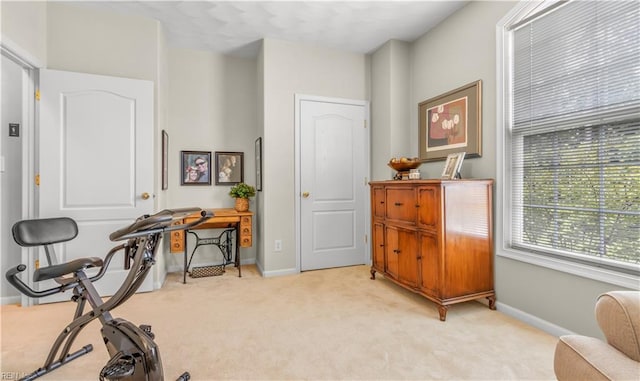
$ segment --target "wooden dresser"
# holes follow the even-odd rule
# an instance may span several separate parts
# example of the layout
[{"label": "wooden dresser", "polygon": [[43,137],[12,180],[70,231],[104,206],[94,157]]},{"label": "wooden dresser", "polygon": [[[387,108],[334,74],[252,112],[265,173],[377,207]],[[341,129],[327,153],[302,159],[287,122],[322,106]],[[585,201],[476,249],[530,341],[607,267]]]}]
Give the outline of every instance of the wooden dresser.
[{"label": "wooden dresser", "polygon": [[492,194],[493,180],[435,180],[383,181],[371,182],[372,237],[372,257],[371,279],[375,279],[376,272],[383,273],[386,278],[405,288],[417,293],[438,304],[440,320],[445,321],[448,305],[487,297],[490,309],[495,309],[495,293],[493,283],[493,243]]}]

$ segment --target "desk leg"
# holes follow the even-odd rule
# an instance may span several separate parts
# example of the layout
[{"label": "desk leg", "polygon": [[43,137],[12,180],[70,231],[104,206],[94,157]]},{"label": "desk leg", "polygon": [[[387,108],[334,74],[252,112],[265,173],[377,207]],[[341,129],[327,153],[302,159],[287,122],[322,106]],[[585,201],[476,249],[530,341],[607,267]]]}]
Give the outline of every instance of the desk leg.
[{"label": "desk leg", "polygon": [[236,226],[235,233],[236,237],[235,254],[235,266],[237,267],[238,271],[239,277],[241,277],[241,270],[239,250],[240,244],[240,238],[239,234],[240,226],[239,222]]},{"label": "desk leg", "polygon": [[186,274],[188,269],[187,268],[187,258],[188,254],[187,245],[187,230],[183,230],[184,238],[184,242],[183,246],[184,250],[184,256],[183,275],[183,284],[186,284]]}]

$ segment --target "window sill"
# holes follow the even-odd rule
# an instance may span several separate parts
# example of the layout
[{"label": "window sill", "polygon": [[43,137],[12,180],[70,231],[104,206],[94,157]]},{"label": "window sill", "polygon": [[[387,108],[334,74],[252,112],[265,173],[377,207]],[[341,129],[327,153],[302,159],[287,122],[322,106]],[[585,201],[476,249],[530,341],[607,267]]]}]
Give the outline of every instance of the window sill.
[{"label": "window sill", "polygon": [[516,251],[511,249],[499,248],[496,254],[500,256],[543,267],[602,282],[634,290],[640,290],[640,277],[630,274],[583,264],[557,258],[548,257],[522,251]]}]

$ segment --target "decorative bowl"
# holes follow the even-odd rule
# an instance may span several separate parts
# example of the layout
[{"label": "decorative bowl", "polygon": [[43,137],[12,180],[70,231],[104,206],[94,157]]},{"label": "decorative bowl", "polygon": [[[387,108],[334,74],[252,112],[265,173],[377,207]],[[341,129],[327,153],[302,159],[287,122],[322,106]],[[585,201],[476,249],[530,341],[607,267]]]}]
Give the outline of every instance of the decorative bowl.
[{"label": "decorative bowl", "polygon": [[415,158],[414,159],[410,159],[402,160],[402,159],[388,162],[388,166],[392,168],[397,171],[408,171],[412,169],[418,168],[422,163],[419,159]]}]

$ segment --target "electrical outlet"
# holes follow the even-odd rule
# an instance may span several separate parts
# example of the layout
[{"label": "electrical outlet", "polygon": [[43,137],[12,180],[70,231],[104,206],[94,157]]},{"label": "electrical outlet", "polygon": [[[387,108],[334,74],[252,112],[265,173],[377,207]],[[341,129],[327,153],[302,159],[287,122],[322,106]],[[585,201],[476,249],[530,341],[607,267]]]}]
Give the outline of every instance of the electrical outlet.
[{"label": "electrical outlet", "polygon": [[280,240],[275,240],[274,249],[274,251],[278,252],[282,251],[282,241]]}]

